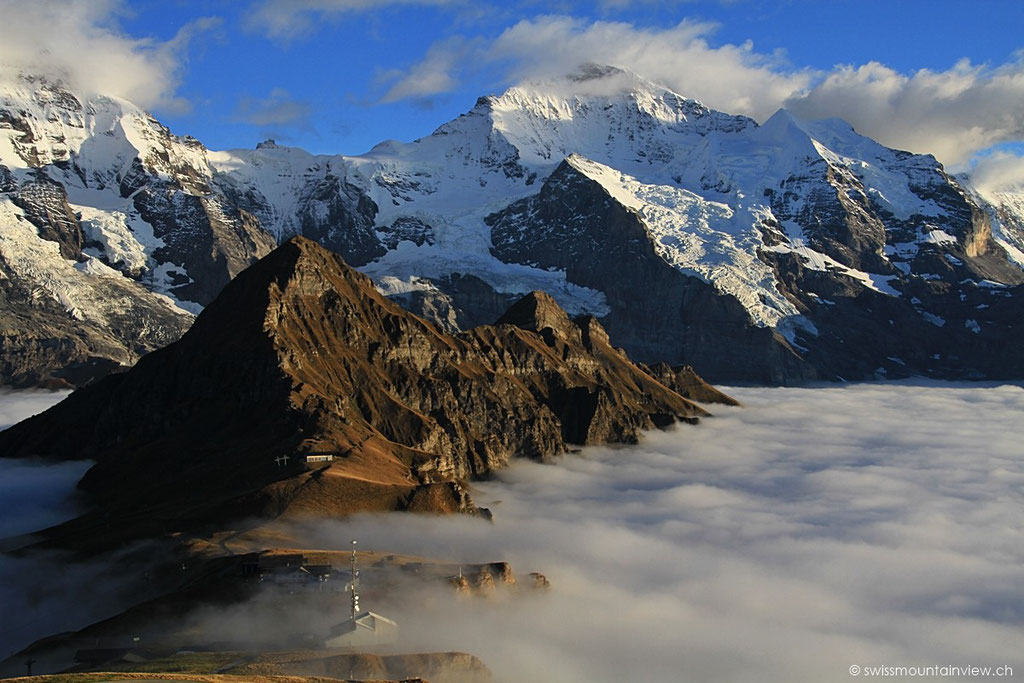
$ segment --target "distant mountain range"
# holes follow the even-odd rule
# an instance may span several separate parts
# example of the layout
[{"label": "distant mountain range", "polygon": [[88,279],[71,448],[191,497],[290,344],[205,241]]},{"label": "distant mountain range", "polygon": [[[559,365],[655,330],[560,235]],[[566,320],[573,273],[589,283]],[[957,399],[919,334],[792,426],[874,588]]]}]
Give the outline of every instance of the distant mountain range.
[{"label": "distant mountain range", "polygon": [[1024,191],[982,195],[965,177],[952,178],[933,157],[892,150],[860,135],[842,120],[803,121],[782,110],[761,125],[748,118],[717,112],[623,70],[590,65],[563,79],[515,86],[499,96],[482,97],[470,111],[413,143],[384,142],[362,156],[319,156],[267,142],[252,150],[210,151],[194,138],[176,136],[135,105],[112,97],[85,97],[57,80],[7,71],[0,83],[0,378],[17,387],[82,385],[178,338],[233,277],[292,235],[303,235],[328,248],[371,277],[380,291],[450,331],[492,322],[527,291],[544,290],[572,315],[596,315],[614,343],[641,361],[691,365],[710,379],[774,383],[909,376],[981,379],[1023,377]]}]

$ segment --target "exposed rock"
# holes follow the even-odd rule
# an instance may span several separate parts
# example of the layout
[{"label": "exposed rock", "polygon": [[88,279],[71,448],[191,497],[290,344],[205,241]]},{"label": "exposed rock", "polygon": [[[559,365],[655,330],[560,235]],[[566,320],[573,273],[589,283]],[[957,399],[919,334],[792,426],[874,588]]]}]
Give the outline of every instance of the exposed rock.
[{"label": "exposed rock", "polygon": [[11,196],[11,201],[25,212],[25,216],[38,230],[41,238],[58,243],[63,258],[79,261],[84,260],[82,252],[83,236],[80,224],[69,206],[66,191],[61,184],[51,180],[43,174],[38,174],[35,179],[24,182]]},{"label": "exposed rock", "polygon": [[[593,319],[574,322],[545,294],[533,293],[515,305],[503,322],[451,336],[380,296],[369,280],[311,241],[295,237],[233,280],[180,341],[144,357],[132,370],[86,387],[48,411],[0,433],[0,450],[10,457],[89,458],[97,462],[80,483],[106,513],[137,520],[118,531],[130,535],[152,534],[224,516],[256,514],[336,515],[365,510],[475,511],[460,479],[486,476],[516,455],[545,460],[576,444],[637,441],[641,431],[703,416],[706,411],[659,382],[607,343],[607,337]],[[97,520],[87,516],[58,532],[79,535]],[[305,464],[305,452],[333,453],[334,462]]]},{"label": "exposed rock", "polygon": [[170,287],[169,291],[179,299],[205,305],[212,301],[232,278],[276,246],[275,240],[261,228],[257,219],[243,209],[233,209],[223,204],[220,198],[193,195],[162,183],[152,182],[134,195],[134,204],[143,220],[152,225],[155,236],[165,243],[153,252],[153,258],[159,262],[179,266],[182,273],[188,273],[181,282]]},{"label": "exposed rock", "polygon": [[387,251],[375,234],[374,223],[379,208],[368,195],[359,188],[328,173],[322,181],[309,188],[307,197],[298,216],[302,234],[318,242],[329,249],[341,255],[354,266],[364,265]]},{"label": "exposed rock", "polygon": [[646,367],[647,372],[677,393],[691,400],[701,403],[721,404],[731,406],[736,406],[740,405],[738,401],[709,384],[695,372],[691,366],[684,366],[672,367],[664,363],[659,363],[652,366]]},{"label": "exposed rock", "polygon": [[530,588],[537,590],[550,590],[551,585],[550,582],[543,574],[533,572],[529,574],[530,580]]},{"label": "exposed rock", "polygon": [[412,216],[402,216],[394,221],[392,225],[379,227],[377,231],[385,234],[384,245],[389,249],[395,249],[401,241],[411,242],[417,246],[428,245],[433,245],[435,241],[433,228],[422,220]]},{"label": "exposed rock", "polygon": [[504,261],[564,270],[568,281],[603,291],[611,311],[600,320],[613,339],[639,361],[694,365],[722,380],[747,378],[772,383],[814,378],[814,370],[806,366],[786,341],[769,329],[755,326],[735,298],[722,295],[701,279],[685,275],[660,258],[640,217],[616,201],[601,185],[584,175],[570,161],[564,161],[544,183],[539,193],[486,218],[492,229],[493,254]]}]

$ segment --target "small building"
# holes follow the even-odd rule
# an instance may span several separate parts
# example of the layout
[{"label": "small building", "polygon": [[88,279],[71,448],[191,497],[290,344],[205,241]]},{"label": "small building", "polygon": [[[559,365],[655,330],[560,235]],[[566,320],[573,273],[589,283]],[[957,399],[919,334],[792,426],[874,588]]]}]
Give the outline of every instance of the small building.
[{"label": "small building", "polygon": [[335,458],[334,453],[330,452],[315,452],[313,453],[309,453],[305,455],[305,462],[308,464],[330,462]]},{"label": "small building", "polygon": [[398,624],[392,620],[370,611],[365,611],[333,627],[324,643],[325,648],[334,648],[365,647],[371,646],[392,644],[398,641]]},{"label": "small building", "polygon": [[350,591],[351,603],[350,618],[330,629],[328,636],[324,640],[324,648],[361,648],[392,644],[398,641],[398,623],[375,612],[360,610],[358,593],[359,579],[356,548],[357,541],[353,540],[351,558],[350,581],[346,591]]}]

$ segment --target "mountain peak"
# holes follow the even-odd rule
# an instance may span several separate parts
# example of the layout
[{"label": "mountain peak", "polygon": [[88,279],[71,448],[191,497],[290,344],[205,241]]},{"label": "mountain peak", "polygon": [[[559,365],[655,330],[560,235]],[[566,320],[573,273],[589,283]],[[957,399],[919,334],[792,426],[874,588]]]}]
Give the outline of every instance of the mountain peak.
[{"label": "mountain peak", "polygon": [[568,315],[549,294],[541,291],[533,291],[522,297],[498,320],[496,324],[511,324],[521,329],[538,332],[548,329],[563,337],[567,336],[573,327]]},{"label": "mountain peak", "polygon": [[647,93],[653,96],[669,96],[686,99],[667,88],[659,85],[626,68],[611,65],[588,62],[580,65],[573,71],[555,77],[521,82],[505,92],[514,91],[544,96],[559,96],[564,98],[579,97],[613,97],[641,93]]},{"label": "mountain peak", "polygon": [[[190,517],[159,522],[186,525],[213,514],[253,514],[338,515],[367,510],[407,509],[446,512],[476,510],[459,481],[503,467],[516,454],[544,460],[576,444],[635,440],[642,430],[707,414],[598,339],[585,344],[566,314],[548,294],[535,292],[523,298],[502,318],[520,327],[484,326],[454,337],[380,296],[371,281],[315,242],[296,236],[232,280],[180,341],[145,356],[134,368],[91,385],[48,411],[0,433],[0,450],[11,456],[88,457],[98,462],[81,483],[107,514],[170,504]],[[305,456],[311,452],[332,454],[333,460],[309,465]],[[155,482],[151,471],[159,465],[167,474]],[[588,327],[592,337],[602,336],[595,322]]]}]

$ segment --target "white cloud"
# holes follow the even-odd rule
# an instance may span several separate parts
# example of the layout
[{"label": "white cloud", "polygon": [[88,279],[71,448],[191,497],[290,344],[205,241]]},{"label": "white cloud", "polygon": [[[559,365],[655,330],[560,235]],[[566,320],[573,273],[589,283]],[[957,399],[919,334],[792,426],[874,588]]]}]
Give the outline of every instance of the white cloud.
[{"label": "white cloud", "polygon": [[80,512],[74,498],[75,486],[92,463],[84,461],[77,461],[54,464],[26,461],[0,460],[0,539],[41,530],[70,519]]},{"label": "white cloud", "polygon": [[785,105],[804,118],[842,117],[851,122],[858,131],[887,145],[920,153],[931,153],[946,164],[962,166],[974,153],[999,143],[1024,139],[1024,62],[1018,61],[995,69],[962,60],[946,71],[921,70],[908,76],[874,61],[859,67],[839,66],[809,92],[789,99]]},{"label": "white cloud", "polygon": [[494,505],[494,524],[468,519],[383,516],[322,525],[307,540],[343,549],[352,537],[365,547],[469,563],[508,559],[521,578],[529,571],[544,571],[554,587],[545,597],[486,601],[440,601],[421,604],[397,594],[368,606],[400,621],[405,647],[421,651],[454,649],[478,654],[502,680],[615,681],[665,680],[791,682],[847,681],[849,666],[963,664],[1024,667],[1018,641],[1024,618],[1024,550],[1019,541],[1019,512],[1024,463],[1015,435],[1024,400],[1021,387],[963,388],[862,385],[820,389],[737,389],[745,409],[715,408],[719,415],[697,427],[649,435],[639,447],[590,449],[550,466],[520,462],[474,493],[479,503]]},{"label": "white cloud", "polygon": [[711,48],[705,39],[714,29],[714,25],[685,21],[669,29],[638,28],[629,23],[605,21],[591,22],[560,16],[550,16],[520,22],[504,31],[488,49],[487,59],[509,64],[509,77],[516,80],[548,78],[571,72],[582,63],[589,62],[625,67],[649,79],[722,110],[764,118],[771,115],[784,98],[808,85],[812,76],[807,70],[787,69],[778,56],[757,53],[750,43]]},{"label": "white cloud", "polygon": [[970,173],[974,185],[986,198],[991,198],[993,193],[1004,191],[1014,191],[1021,192],[1024,187],[1024,157],[1005,151],[997,151],[977,159]]},{"label": "white cloud", "polygon": [[[522,461],[475,489],[476,501],[495,510],[494,524],[471,518],[392,514],[290,527],[277,522],[262,535],[293,547],[346,549],[358,537],[361,549],[414,554],[456,564],[509,560],[522,582],[530,571],[544,572],[553,584],[547,594],[459,600],[446,590],[373,590],[376,565],[363,566],[364,606],[398,620],[405,651],[467,651],[480,656],[500,680],[557,681],[564,683],[675,680],[793,683],[849,682],[849,666],[1007,665],[1024,672],[1019,633],[1024,621],[1024,547],[1020,540],[1024,461],[1017,436],[1024,395],[1022,387],[864,385],[822,388],[732,389],[745,408],[714,407],[717,417],[664,433],[650,433],[639,446],[587,449],[546,466]],[[54,631],[79,627],[139,599],[121,564],[68,569],[58,562],[0,561],[0,615],[18,628],[0,632],[0,652]],[[244,605],[201,609],[167,627],[208,629],[220,639],[251,638],[255,634],[313,632],[335,621],[345,594],[316,594],[311,601],[289,595],[287,611],[264,596]],[[106,600],[93,604],[82,587]]]},{"label": "white cloud", "polygon": [[71,392],[65,391],[28,390],[15,391],[0,388],[0,431],[26,418],[41,412],[49,408],[65,398]]},{"label": "white cloud", "polygon": [[378,83],[387,83],[393,81],[381,101],[386,103],[409,98],[421,98],[453,90],[457,85],[453,73],[466,58],[470,57],[474,43],[461,38],[453,38],[434,45],[430,48],[424,58],[407,71],[393,70],[381,74],[377,79]]},{"label": "white cloud", "polygon": [[[975,153],[998,143],[1024,139],[1024,60],[995,67],[973,65],[964,59],[945,71],[922,70],[907,76],[874,61],[858,67],[840,65],[826,73],[789,64],[783,55],[759,52],[751,42],[713,46],[708,42],[715,25],[685,21],[670,28],[646,28],[623,22],[585,20],[563,16],[545,16],[518,22],[489,43],[479,42],[468,57],[458,54],[449,41],[434,45],[423,60],[406,71],[401,81],[419,85],[408,91],[418,97],[454,89],[466,72],[484,65],[503,67],[506,82],[549,78],[563,75],[588,62],[624,67],[716,109],[764,120],[782,106],[806,118],[844,117],[859,131],[891,146],[921,153],[934,153],[941,162],[960,167]],[[387,93],[390,100],[403,96],[401,90]]]},{"label": "white cloud", "polygon": [[44,2],[26,2],[19,0],[0,0],[0,65],[67,80],[88,95],[100,94],[118,96],[148,108],[160,106],[182,109],[188,105],[174,96],[183,53],[189,42],[196,34],[216,27],[221,21],[215,18],[201,18],[188,23],[168,42],[127,36],[117,28],[115,19],[123,4],[117,0],[48,0]]},{"label": "white cloud", "polygon": [[262,0],[249,11],[246,22],[250,29],[259,31],[274,39],[291,40],[311,31],[318,19],[340,16],[351,13],[379,10],[387,6],[439,6],[462,4],[465,0]]},{"label": "white cloud", "polygon": [[287,91],[281,88],[273,88],[267,97],[262,99],[247,97],[240,99],[233,118],[258,126],[271,126],[300,124],[308,120],[312,109],[309,103],[293,99]]},{"label": "white cloud", "polygon": [[[39,530],[72,517],[77,509],[72,498],[77,482],[92,463],[73,462],[50,465],[32,461],[0,459],[0,538]],[[0,389],[0,431],[31,416],[42,412],[65,398],[71,392],[34,390],[14,391]]]}]

